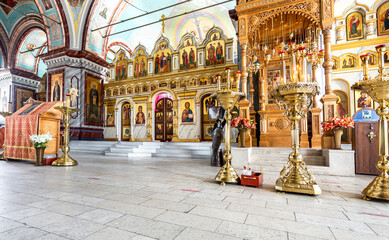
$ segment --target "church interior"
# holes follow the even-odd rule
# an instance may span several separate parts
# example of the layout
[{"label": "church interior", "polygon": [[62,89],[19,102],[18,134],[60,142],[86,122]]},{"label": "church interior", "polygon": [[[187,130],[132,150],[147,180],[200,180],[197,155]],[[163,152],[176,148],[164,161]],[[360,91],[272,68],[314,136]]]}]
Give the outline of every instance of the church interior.
[{"label": "church interior", "polygon": [[389,239],[389,130],[389,0],[175,0],[161,1],[139,0],[1,0],[0,8],[0,239],[81,239],[90,240],[107,239],[160,240],[213,239]]}]

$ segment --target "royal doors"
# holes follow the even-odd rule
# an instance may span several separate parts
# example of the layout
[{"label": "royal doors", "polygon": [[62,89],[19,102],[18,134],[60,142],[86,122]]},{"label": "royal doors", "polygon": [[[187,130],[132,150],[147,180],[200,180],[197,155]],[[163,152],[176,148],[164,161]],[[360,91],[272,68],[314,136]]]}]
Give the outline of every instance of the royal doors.
[{"label": "royal doors", "polygon": [[163,99],[159,99],[156,105],[155,112],[155,140],[159,140],[164,142],[167,141],[171,141],[173,137],[173,102],[171,99],[167,98],[161,98]]}]

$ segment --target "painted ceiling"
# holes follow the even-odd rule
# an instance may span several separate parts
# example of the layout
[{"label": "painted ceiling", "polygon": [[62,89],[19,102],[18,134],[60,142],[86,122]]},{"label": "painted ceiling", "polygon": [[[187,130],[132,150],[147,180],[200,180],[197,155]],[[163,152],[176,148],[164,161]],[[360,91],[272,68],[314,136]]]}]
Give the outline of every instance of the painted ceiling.
[{"label": "painted ceiling", "polygon": [[[14,27],[19,20],[23,18],[23,14],[32,14],[37,15],[37,11],[38,11],[37,7],[34,1],[27,0],[23,0],[16,2],[17,1],[7,0],[0,0],[1,4],[0,7],[0,21],[3,26],[9,37]],[[8,6],[10,7],[8,7],[4,6],[4,4]]]},{"label": "painted ceiling", "polygon": [[[92,21],[88,45],[89,49],[103,56],[106,50],[104,47],[111,46],[120,43],[119,46],[127,46],[133,51],[138,44],[144,45],[149,53],[152,51],[155,43],[162,34],[162,27],[161,22],[118,34],[117,33],[156,21],[160,20],[162,15],[170,17],[185,13],[200,8],[212,5],[223,1],[221,0],[194,0],[144,16],[116,25],[111,28],[105,28],[98,31],[91,31],[101,26],[105,26],[111,22],[118,22],[141,15],[154,10],[182,2],[187,0],[168,0],[164,1],[146,0],[128,0],[125,2],[118,0],[113,0],[108,3],[104,1],[100,1]],[[188,32],[193,34],[199,44],[204,40],[206,32],[214,26],[220,27],[228,38],[235,38],[235,31],[227,11],[235,7],[235,0],[231,2],[202,10],[193,13],[170,19],[165,22],[165,35],[170,41],[173,48],[177,48],[180,40],[183,35]],[[114,57],[110,52],[107,56],[108,61]],[[115,34],[105,39],[107,33]],[[118,48],[112,48],[116,52]]]},{"label": "painted ceiling", "polygon": [[41,53],[44,53],[46,50],[45,45],[47,41],[46,33],[41,30],[34,30],[25,38],[21,46],[18,54],[17,63],[17,67],[29,71],[34,72],[41,71],[41,76],[45,68],[45,66],[42,66],[43,62],[42,62],[40,67],[43,67],[44,69],[36,69],[37,62],[35,62],[40,60],[36,57]]}]

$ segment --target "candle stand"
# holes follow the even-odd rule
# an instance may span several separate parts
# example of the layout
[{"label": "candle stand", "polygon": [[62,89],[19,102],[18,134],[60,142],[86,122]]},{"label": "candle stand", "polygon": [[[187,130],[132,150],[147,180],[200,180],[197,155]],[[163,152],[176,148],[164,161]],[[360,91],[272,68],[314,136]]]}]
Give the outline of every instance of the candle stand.
[{"label": "candle stand", "polygon": [[299,133],[299,123],[301,119],[305,117],[308,108],[307,104],[308,100],[319,93],[320,89],[318,83],[308,82],[293,82],[287,84],[279,85],[270,92],[270,95],[276,100],[279,105],[283,105],[285,111],[284,115],[291,121],[292,153],[290,153],[287,164],[280,173],[280,177],[276,182],[275,189],[280,191],[291,192],[315,195],[321,194],[321,190],[317,184],[314,177],[303,160],[303,155],[299,152],[300,146]]},{"label": "candle stand", "polygon": [[55,109],[62,112],[64,116],[64,128],[65,126],[64,133],[64,143],[62,147],[63,155],[58,159],[51,164],[54,166],[74,166],[78,164],[78,162],[70,157],[67,153],[71,150],[70,149],[68,145],[70,140],[70,131],[69,127],[70,115],[77,111],[81,110],[76,108],[65,106],[56,106]]}]

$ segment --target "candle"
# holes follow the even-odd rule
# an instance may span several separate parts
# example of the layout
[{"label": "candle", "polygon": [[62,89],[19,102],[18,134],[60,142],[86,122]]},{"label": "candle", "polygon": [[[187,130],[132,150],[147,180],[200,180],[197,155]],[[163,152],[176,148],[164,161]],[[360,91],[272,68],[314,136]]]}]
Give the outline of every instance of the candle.
[{"label": "candle", "polygon": [[221,89],[221,81],[220,83],[221,79],[221,75],[219,74],[216,75],[217,79],[217,91],[220,91]]},{"label": "candle", "polygon": [[236,83],[236,90],[239,92],[240,83],[241,73],[242,72],[238,71],[236,73],[237,82]]},{"label": "candle", "polygon": [[70,104],[71,98],[70,94],[66,94],[66,107],[70,107]]},{"label": "candle", "polygon": [[226,68],[227,72],[227,91],[229,91],[231,86],[230,72],[230,68]]}]

